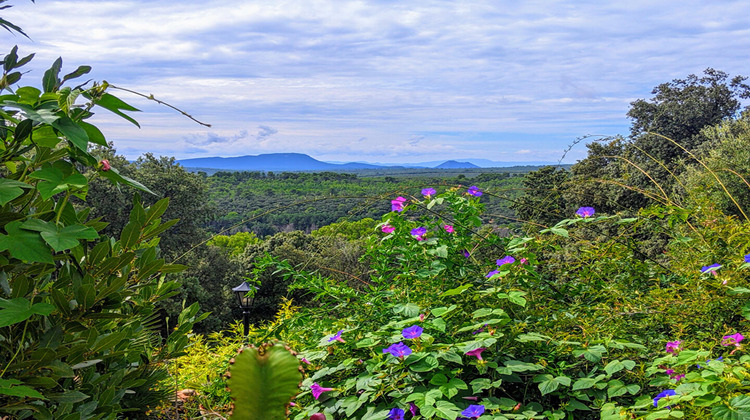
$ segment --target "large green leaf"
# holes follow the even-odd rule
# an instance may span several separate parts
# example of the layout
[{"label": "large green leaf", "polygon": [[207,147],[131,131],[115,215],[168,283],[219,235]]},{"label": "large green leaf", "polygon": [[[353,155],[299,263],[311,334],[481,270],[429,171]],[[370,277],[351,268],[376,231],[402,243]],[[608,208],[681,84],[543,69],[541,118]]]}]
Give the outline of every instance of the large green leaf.
[{"label": "large green leaf", "polygon": [[230,368],[231,376],[228,381],[228,386],[235,403],[231,419],[254,419],[281,420],[286,419],[286,406],[299,391],[298,385],[302,378],[298,369],[299,365],[299,360],[281,345],[262,346],[265,351],[261,354],[256,348],[246,348],[235,357],[235,362]]},{"label": "large green leaf", "polygon": [[82,225],[76,225],[61,227],[54,224],[36,219],[32,219],[23,223],[22,228],[29,230],[39,231],[43,239],[57,252],[72,248],[78,245],[80,239],[94,240],[99,238],[97,231],[93,228]]},{"label": "large green leaf", "polygon": [[5,178],[0,178],[0,205],[4,205],[9,202],[23,194],[23,189],[34,188],[30,185],[19,181],[12,180]]},{"label": "large green leaf", "polygon": [[122,110],[131,111],[139,111],[139,109],[135,108],[116,97],[110,94],[105,93],[101,97],[96,103],[96,105],[100,106],[112,112],[129,121],[140,128],[140,126],[136,120],[122,112]]},{"label": "large green leaf", "polygon": [[7,224],[5,228],[8,235],[0,234],[0,252],[8,250],[13,257],[23,261],[30,262],[53,263],[52,254],[51,250],[45,243],[38,232],[22,229],[20,221],[14,221]]},{"label": "large green leaf", "polygon": [[87,151],[89,139],[87,132],[67,116],[63,116],[57,120],[51,125],[58,130],[70,140],[76,147],[85,152]]},{"label": "large green leaf", "polygon": [[22,322],[26,320],[35,314],[47,316],[54,310],[54,306],[47,303],[40,303],[32,304],[28,299],[18,297],[10,300],[0,299],[0,323],[0,327],[3,327]]}]

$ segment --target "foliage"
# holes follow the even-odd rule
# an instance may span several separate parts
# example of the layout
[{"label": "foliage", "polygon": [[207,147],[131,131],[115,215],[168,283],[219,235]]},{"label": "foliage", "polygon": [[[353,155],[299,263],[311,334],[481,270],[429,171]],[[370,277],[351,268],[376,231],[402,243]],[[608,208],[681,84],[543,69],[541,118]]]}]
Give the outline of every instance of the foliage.
[{"label": "foliage", "polygon": [[279,344],[265,343],[257,348],[253,346],[241,349],[230,363],[228,384],[234,402],[232,418],[237,419],[254,419],[285,420],[287,412],[287,407],[292,397],[297,394],[298,386],[301,376],[299,369],[299,361],[291,350]]},{"label": "foliage", "polygon": [[32,57],[19,58],[15,47],[4,57],[0,104],[0,161],[3,165],[0,192],[0,341],[0,412],[21,418],[68,419],[139,417],[166,397],[170,390],[159,385],[167,375],[165,361],[181,354],[187,339],[185,335],[200,318],[197,305],[190,305],[181,313],[171,334],[163,343],[158,333],[156,305],[173,294],[178,285],[161,274],[180,270],[159,257],[159,235],[176,222],[162,222],[168,199],[157,200],[150,206],[143,206],[139,195],[134,198],[128,221],[116,237],[100,235],[105,223],[89,218],[90,208],[71,204],[72,197],[85,201],[91,179],[100,178],[149,192],[145,186],[121,174],[106,161],[97,161],[88,151],[89,144],[107,144],[99,129],[86,121],[97,106],[133,120],[121,111],[136,110],[107,92],[107,83],[69,87],[65,83],[89,72],[90,68],[84,65],[61,77],[62,59],[57,59],[42,79],[43,90],[30,86],[10,88],[21,79],[18,70]]}]

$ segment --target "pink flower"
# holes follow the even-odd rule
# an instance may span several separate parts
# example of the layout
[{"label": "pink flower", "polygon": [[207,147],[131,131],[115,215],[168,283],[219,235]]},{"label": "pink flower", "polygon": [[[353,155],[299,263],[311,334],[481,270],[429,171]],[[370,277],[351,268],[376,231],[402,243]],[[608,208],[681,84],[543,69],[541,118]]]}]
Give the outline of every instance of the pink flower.
[{"label": "pink flower", "polygon": [[392,211],[396,211],[399,212],[403,211],[405,205],[404,203],[408,200],[405,198],[400,196],[395,199],[391,201],[392,205]]},{"label": "pink flower", "polygon": [[394,232],[395,229],[396,228],[388,224],[386,224],[381,226],[381,231],[385,233],[390,233]]},{"label": "pink flower", "polygon": [[666,345],[666,352],[669,353],[676,353],[680,351],[679,347],[681,343],[681,341],[677,340],[678,341],[668,342]]},{"label": "pink flower", "polygon": [[410,404],[409,411],[411,412],[412,416],[416,416],[417,415],[418,407],[412,402],[408,403]]},{"label": "pink flower", "polygon": [[450,233],[454,233],[454,227],[451,225],[445,225],[444,228],[446,232]]},{"label": "pink flower", "polygon": [[672,376],[670,375],[674,374],[674,370],[672,369],[666,369],[665,372],[666,374]]},{"label": "pink flower", "polygon": [[466,352],[465,354],[469,356],[474,356],[478,358],[478,360],[483,360],[481,353],[487,349],[485,348],[481,348],[482,347]]},{"label": "pink flower", "polygon": [[678,381],[682,379],[685,378],[686,375],[684,374],[680,374],[676,375],[670,377],[675,380]]},{"label": "pink flower", "polygon": [[525,258],[521,258],[519,261],[520,264],[523,265],[527,264],[528,262],[529,261]]},{"label": "pink flower", "polygon": [[424,315],[423,313],[419,315],[420,322],[423,322],[425,318],[425,313]]},{"label": "pink flower", "polygon": [[739,344],[744,338],[744,336],[740,333],[734,333],[736,334],[723,336],[722,339],[721,345],[724,346],[734,345],[734,346],[738,347],[741,345]]},{"label": "pink flower", "polygon": [[333,388],[329,388],[321,387],[318,383],[314,383],[314,384],[310,386],[311,390],[312,393],[315,399],[317,400],[323,392],[332,391],[335,389]]},{"label": "pink flower", "polygon": [[307,359],[303,357],[302,359],[301,357],[301,362],[302,362],[309,365],[310,364],[311,364]]},{"label": "pink flower", "polygon": [[316,413],[311,415],[309,420],[326,420],[326,418],[325,414],[321,413]]},{"label": "pink flower", "polygon": [[102,166],[102,171],[108,171],[112,168],[111,167],[109,163],[108,160],[104,159],[100,162]]}]

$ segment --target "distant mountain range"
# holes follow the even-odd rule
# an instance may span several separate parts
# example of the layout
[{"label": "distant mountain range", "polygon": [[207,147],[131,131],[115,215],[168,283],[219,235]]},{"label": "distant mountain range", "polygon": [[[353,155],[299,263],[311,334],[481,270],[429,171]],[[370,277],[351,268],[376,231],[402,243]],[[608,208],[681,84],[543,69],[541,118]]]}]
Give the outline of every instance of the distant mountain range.
[{"label": "distant mountain range", "polygon": [[489,167],[506,167],[524,165],[544,165],[550,163],[542,162],[496,162],[483,159],[469,159],[461,161],[454,160],[429,162],[412,164],[376,164],[361,162],[334,163],[319,161],[306,154],[294,153],[275,153],[271,154],[252,155],[233,157],[216,157],[198,158],[177,160],[184,168],[193,168],[227,170],[252,171],[340,171],[370,169],[397,168],[422,168],[459,169]]}]

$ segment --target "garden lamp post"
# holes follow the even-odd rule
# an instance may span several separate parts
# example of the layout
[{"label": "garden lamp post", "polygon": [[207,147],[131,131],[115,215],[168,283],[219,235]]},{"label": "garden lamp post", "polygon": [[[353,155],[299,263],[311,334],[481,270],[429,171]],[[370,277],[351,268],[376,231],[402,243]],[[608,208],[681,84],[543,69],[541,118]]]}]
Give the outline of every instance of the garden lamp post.
[{"label": "garden lamp post", "polygon": [[[258,287],[251,285],[246,281],[231,290],[237,295],[240,308],[243,310],[243,316],[244,336],[247,337],[249,333],[249,312],[254,300],[255,294],[258,289]],[[247,294],[252,291],[249,295]]]}]

